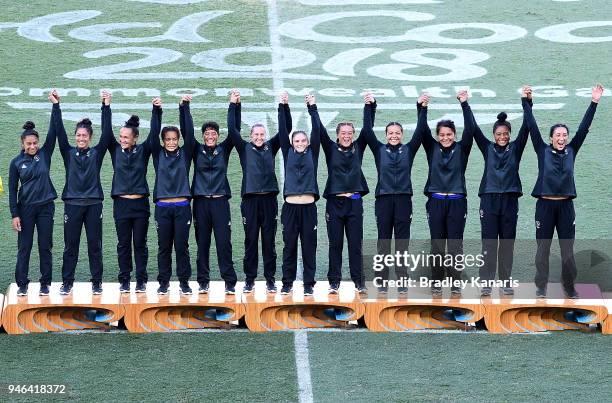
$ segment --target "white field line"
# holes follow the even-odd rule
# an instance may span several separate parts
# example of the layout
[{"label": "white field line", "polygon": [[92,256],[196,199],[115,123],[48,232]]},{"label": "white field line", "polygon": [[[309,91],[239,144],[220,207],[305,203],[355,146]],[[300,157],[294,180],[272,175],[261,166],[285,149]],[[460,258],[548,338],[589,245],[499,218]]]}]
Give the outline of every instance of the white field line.
[{"label": "white field line", "polygon": [[[311,375],[309,360],[308,335],[305,331],[301,330],[294,333],[294,340],[295,358],[298,386],[299,403],[308,403],[313,402]],[[282,70],[280,67],[280,63],[282,56],[280,52],[281,47],[278,29],[279,24],[276,0],[267,0],[268,8],[268,22],[270,41],[270,45],[272,49],[272,76],[274,93],[277,94],[284,88],[284,82],[282,76]],[[281,152],[279,156],[280,188],[281,192],[284,184],[284,164]],[[298,267],[298,275],[301,279],[301,267]]]}]

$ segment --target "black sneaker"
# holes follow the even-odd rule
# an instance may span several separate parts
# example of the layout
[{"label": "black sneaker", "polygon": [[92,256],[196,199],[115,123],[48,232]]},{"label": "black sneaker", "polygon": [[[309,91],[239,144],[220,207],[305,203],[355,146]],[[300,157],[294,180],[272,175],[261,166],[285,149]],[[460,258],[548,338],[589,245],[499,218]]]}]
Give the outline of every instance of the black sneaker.
[{"label": "black sneaker", "polygon": [[387,294],[388,292],[388,287],[384,286],[380,286],[382,287],[377,287],[378,293],[383,294]]},{"label": "black sneaker", "polygon": [[42,296],[48,296],[49,294],[49,286],[45,284],[41,284],[40,286],[39,295]]},{"label": "black sneaker", "polygon": [[186,281],[180,281],[179,287],[180,289],[180,293],[183,295],[190,295],[192,294],[192,290],[190,287],[188,282]]},{"label": "black sneaker", "polygon": [[491,287],[483,287],[481,290],[481,297],[487,297],[491,296],[492,292],[492,291]]},{"label": "black sneaker", "polygon": [[462,293],[462,291],[460,287],[451,287],[451,294],[457,296],[461,295]]},{"label": "black sneaker", "polygon": [[103,293],[102,285],[101,281],[96,281],[92,282],[92,294],[95,295],[99,295]]},{"label": "black sneaker", "polygon": [[368,293],[368,290],[366,286],[364,285],[358,285],[360,286],[356,286],[356,290],[359,294],[364,295]]},{"label": "black sneaker", "polygon": [[128,281],[124,281],[123,283],[122,281],[119,289],[120,293],[129,293],[130,291],[130,282]]},{"label": "black sneaker", "polygon": [[138,281],[137,282],[135,290],[136,293],[145,293],[146,291],[146,282]]},{"label": "black sneaker", "polygon": [[442,295],[442,288],[440,287],[432,286],[431,289],[431,294],[434,296],[438,296]]},{"label": "black sneaker", "polygon": [[288,295],[292,293],[292,286],[290,285],[283,285],[281,289],[281,294],[284,295]]},{"label": "black sneaker", "polygon": [[408,287],[398,287],[398,293],[401,294],[407,294],[408,292]]},{"label": "black sneaker", "polygon": [[70,295],[72,292],[73,284],[64,282],[62,285],[62,287],[60,289],[60,295]]},{"label": "black sneaker", "polygon": [[225,294],[228,295],[235,295],[235,286],[226,284],[225,287]]},{"label": "black sneaker", "polygon": [[28,285],[18,286],[17,296],[27,296],[28,292]]},{"label": "black sneaker", "polygon": [[340,284],[339,282],[330,282],[328,290],[329,295],[330,294],[338,294],[339,290]]},{"label": "black sneaker", "polygon": [[266,292],[269,293],[275,293],[277,292],[277,288],[274,281],[272,281],[268,280],[267,282],[266,280]]},{"label": "black sneaker", "polygon": [[563,287],[565,296],[569,299],[578,299],[579,297],[578,293],[577,292],[573,286],[570,288]]},{"label": "black sneaker", "polygon": [[243,293],[252,293],[254,289],[254,282],[252,281],[246,281],[244,286],[243,289]]},{"label": "black sneaker", "polygon": [[309,285],[305,285],[304,288],[304,296],[312,296],[313,294],[313,286]]},{"label": "black sneaker", "polygon": [[545,287],[539,288],[541,287],[537,287],[536,292],[536,298],[546,298],[547,291]]},{"label": "black sneaker", "polygon": [[160,284],[157,290],[157,294],[160,295],[164,295],[168,294],[169,283],[160,283]]},{"label": "black sneaker", "polygon": [[200,282],[199,285],[198,293],[201,294],[207,294],[209,291],[209,283],[207,282]]},{"label": "black sneaker", "polygon": [[509,296],[514,295],[514,289],[511,287],[503,287],[502,291],[503,295],[505,295]]}]

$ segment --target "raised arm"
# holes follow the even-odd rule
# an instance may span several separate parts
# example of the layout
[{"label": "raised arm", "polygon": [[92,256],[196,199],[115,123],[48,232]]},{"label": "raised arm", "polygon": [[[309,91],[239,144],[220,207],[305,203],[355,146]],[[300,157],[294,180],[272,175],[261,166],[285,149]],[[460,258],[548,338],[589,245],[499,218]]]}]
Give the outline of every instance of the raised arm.
[{"label": "raised arm", "polygon": [[[279,112],[283,114],[283,122],[284,120],[283,128],[285,133],[287,133],[287,137],[291,133],[292,127],[292,120],[289,106],[288,101],[288,96],[287,92],[283,91],[280,95]],[[282,135],[280,122],[279,124],[279,130],[276,135],[268,140],[268,144],[270,145],[273,154],[276,154],[281,146],[281,139]]]},{"label": "raised arm", "polygon": [[578,152],[584,141],[588,132],[596,111],[599,102],[603,93],[604,89],[601,84],[597,84],[592,90],[592,99],[590,104],[585,114],[575,135],[568,145],[574,149],[575,154]]},{"label": "raised arm", "polygon": [[160,137],[162,118],[162,102],[160,98],[154,98],[152,101],[152,108],[150,125],[150,129],[148,137],[144,145],[145,149],[148,149],[152,153],[157,153],[161,150]]},{"label": "raised arm", "polygon": [[463,113],[464,125],[464,129],[460,143],[461,149],[465,156],[469,155],[473,143],[475,127],[475,120],[472,112],[468,102],[469,97],[467,91],[460,91],[457,96],[457,98],[460,102]]},{"label": "raised arm", "polygon": [[187,155],[188,159],[190,159],[196,144],[193,119],[190,110],[190,102],[192,98],[190,95],[183,95],[181,99],[179,106],[179,114],[180,126],[181,134],[183,138],[183,147]]},{"label": "raised arm", "polygon": [[110,105],[111,101],[111,93],[104,91],[102,94],[101,119],[101,136],[97,146],[96,147],[101,153],[105,153],[107,149],[117,144],[112,128],[112,113]]},{"label": "raised arm", "polygon": [[375,100],[371,93],[366,93],[364,97],[363,122],[362,129],[358,141],[365,141],[369,147],[373,154],[378,148],[382,143],[377,139],[373,129],[374,125],[376,108],[377,105]]},{"label": "raised arm", "polygon": [[61,154],[65,162],[71,148],[70,144],[69,144],[66,131],[64,126],[62,117],[60,104],[58,99],[57,106],[53,107],[57,109],[57,113],[54,115],[54,119],[51,120],[51,123],[56,134],[60,149]]},{"label": "raised arm", "polygon": [[54,89],[53,91],[49,93],[48,99],[52,102],[52,110],[49,125],[48,131],[42,148],[45,152],[45,155],[50,159],[53,153],[55,146],[57,138],[56,130],[53,122],[59,112],[59,97]]},{"label": "raised arm", "polygon": [[288,94],[284,91],[280,96],[278,107],[278,139],[283,156],[286,161],[288,152],[291,146],[291,143],[289,138],[290,134],[287,129],[285,109],[284,105],[288,102]]},{"label": "raised arm", "polygon": [[491,141],[484,135],[476,121],[470,107],[470,112],[472,116],[473,122],[472,126],[473,128],[473,136],[480,151],[484,154],[488,146],[490,145]]},{"label": "raised arm", "polygon": [[436,145],[436,140],[432,137],[432,133],[427,120],[427,108],[430,97],[426,94],[422,94],[419,98],[417,102],[418,119],[417,124],[415,131],[419,131],[421,134],[422,143],[425,151],[429,153],[432,148]]},{"label": "raised arm", "polygon": [[524,114],[524,119],[527,125],[527,129],[529,130],[532,143],[535,151],[538,152],[542,149],[546,147],[546,145],[541,136],[541,134],[534,116],[533,114],[531,102],[526,97],[522,97],[521,101]]},{"label": "raised arm", "polygon": [[[523,116],[522,123],[517,136],[513,142],[515,144],[519,158],[522,154],[526,145],[527,140],[529,136],[529,129],[525,115],[524,113]],[[531,107],[532,105],[532,98],[531,100],[532,91],[529,86],[524,86],[522,90],[522,97],[526,97],[528,102]]]},{"label": "raised arm", "polygon": [[234,90],[230,92],[230,101],[227,114],[227,119],[228,135],[231,140],[237,151],[241,153],[244,149],[246,142],[240,135],[240,121],[238,120],[240,116],[240,96],[238,91]]},{"label": "raised arm", "polygon": [[321,142],[321,129],[320,120],[316,104],[316,98],[312,95],[307,95],[305,99],[308,111],[311,117],[311,122],[312,130],[310,136],[310,147],[313,153],[315,160],[318,160],[320,150]]}]

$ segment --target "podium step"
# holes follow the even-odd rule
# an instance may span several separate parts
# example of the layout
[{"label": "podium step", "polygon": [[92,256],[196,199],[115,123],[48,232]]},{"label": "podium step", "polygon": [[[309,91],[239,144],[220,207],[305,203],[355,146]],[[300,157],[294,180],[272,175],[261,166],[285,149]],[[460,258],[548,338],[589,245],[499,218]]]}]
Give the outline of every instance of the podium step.
[{"label": "podium step", "polygon": [[498,289],[494,289],[491,298],[482,298],[482,302],[485,307],[485,321],[488,331],[492,333],[528,333],[548,331],[571,330],[590,330],[589,325],[603,322],[607,314],[604,300],[598,285],[594,284],[576,284],[576,290],[581,298],[575,300],[567,299],[564,294],[560,283],[549,283],[547,289],[547,299],[535,299],[536,288],[534,284],[522,284],[515,289],[515,295],[508,297],[501,296]]},{"label": "podium step", "polygon": [[241,294],[242,284],[237,285],[235,295],[225,295],[225,283],[221,281],[210,282],[208,294],[198,294],[198,283],[194,281],[189,283],[193,291],[193,295],[181,295],[179,289],[179,281],[170,282],[169,294],[165,295],[157,295],[157,283],[148,284],[147,293],[132,293],[122,295],[121,302],[125,309],[125,326],[131,332],[139,333],[150,332],[162,332],[182,330],[213,328],[220,328],[229,329],[238,325],[230,322],[236,322],[244,316],[244,307],[241,301]]},{"label": "podium step", "polygon": [[466,330],[473,328],[473,324],[484,317],[484,308],[480,303],[479,290],[474,287],[464,289],[461,295],[451,295],[450,289],[444,289],[442,295],[433,297],[429,289],[421,288],[409,288],[407,294],[389,294],[369,295],[363,301],[365,308],[365,323],[369,330],[377,332],[424,330]]},{"label": "podium step", "polygon": [[266,294],[265,281],[256,281],[253,293],[242,294],[242,300],[246,309],[245,321],[249,329],[256,332],[316,328],[345,328],[349,326],[349,322],[359,320],[364,315],[364,307],[355,291],[354,285],[350,282],[342,282],[338,294],[328,295],[329,284],[325,281],[317,282],[314,288],[313,296],[303,296],[303,283],[299,281],[294,282],[292,295],[280,295],[280,287],[275,294]]},{"label": "podium step", "polygon": [[58,293],[62,283],[51,283],[49,296],[39,296],[39,283],[30,283],[28,289],[28,296],[17,296],[17,284],[11,284],[6,294],[3,310],[3,325],[8,334],[16,334],[54,332],[91,329],[108,330],[113,328],[112,324],[122,318],[124,314],[124,309],[120,302],[120,295],[117,287],[113,287],[112,283],[103,283],[104,291],[102,295],[92,295],[90,283],[74,283],[72,294],[63,296]]}]

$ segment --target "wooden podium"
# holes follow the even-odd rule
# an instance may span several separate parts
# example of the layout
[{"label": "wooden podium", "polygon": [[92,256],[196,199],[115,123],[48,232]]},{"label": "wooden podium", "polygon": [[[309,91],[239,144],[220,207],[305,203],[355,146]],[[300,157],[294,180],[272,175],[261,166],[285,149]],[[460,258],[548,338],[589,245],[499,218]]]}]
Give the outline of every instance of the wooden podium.
[{"label": "wooden podium", "polygon": [[602,334],[612,334],[612,293],[603,293],[604,302],[606,306],[607,310],[607,316],[604,320],[602,324]]},{"label": "wooden podium", "polygon": [[230,322],[236,322],[244,316],[244,307],[241,302],[241,284],[236,285],[236,295],[224,295],[225,286],[223,281],[210,282],[208,294],[198,294],[198,282],[189,282],[193,291],[193,295],[181,295],[179,291],[179,282],[171,282],[168,295],[157,295],[158,283],[149,282],[146,293],[134,293],[134,284],[132,284],[132,293],[121,295],[121,302],[125,309],[125,326],[131,332],[141,333],[148,332],[164,332],[180,330],[212,328],[223,328],[228,329],[238,325]]},{"label": "wooden podium", "polygon": [[10,334],[39,333],[89,329],[108,330],[112,328],[111,323],[116,322],[123,317],[124,311],[120,303],[120,297],[117,284],[103,284],[104,291],[102,295],[92,295],[91,283],[74,283],[74,287],[71,295],[63,296],[58,293],[62,283],[51,283],[49,296],[39,296],[39,283],[29,283],[28,296],[17,296],[17,284],[11,284],[4,301],[2,320],[5,330]]},{"label": "wooden podium", "polygon": [[389,294],[376,294],[376,289],[371,290],[367,298],[363,299],[365,307],[365,322],[368,329],[375,332],[406,331],[433,329],[456,329],[467,330],[471,328],[471,324],[483,318],[484,314],[484,309],[480,302],[478,289],[469,287],[463,290],[460,296],[452,296],[449,289],[443,289],[442,296],[432,296],[430,288],[409,288],[407,294],[398,294],[392,289]]},{"label": "wooden podium", "polygon": [[501,296],[499,289],[494,289],[491,297],[483,298],[482,302],[485,307],[485,321],[488,331],[492,333],[526,333],[565,330],[588,330],[590,324],[601,323],[608,314],[606,309],[601,291],[596,284],[576,284],[576,289],[581,299],[572,300],[565,298],[561,284],[555,283],[548,284],[547,299],[536,299],[535,295],[536,289],[535,284],[523,283],[515,289],[515,295],[508,297]]},{"label": "wooden podium", "polygon": [[[250,330],[259,332],[266,331],[292,330],[310,328],[344,328],[349,326],[349,321],[356,321],[364,315],[364,308],[356,292],[352,282],[342,282],[338,294],[328,295],[328,282],[322,281],[316,283],[313,296],[303,296],[303,282],[294,282],[293,293],[289,295],[280,295],[280,288],[276,294],[266,294],[265,281],[257,281],[253,293],[243,294],[242,300],[246,308],[246,324]],[[279,281],[276,286],[281,286]]]}]

